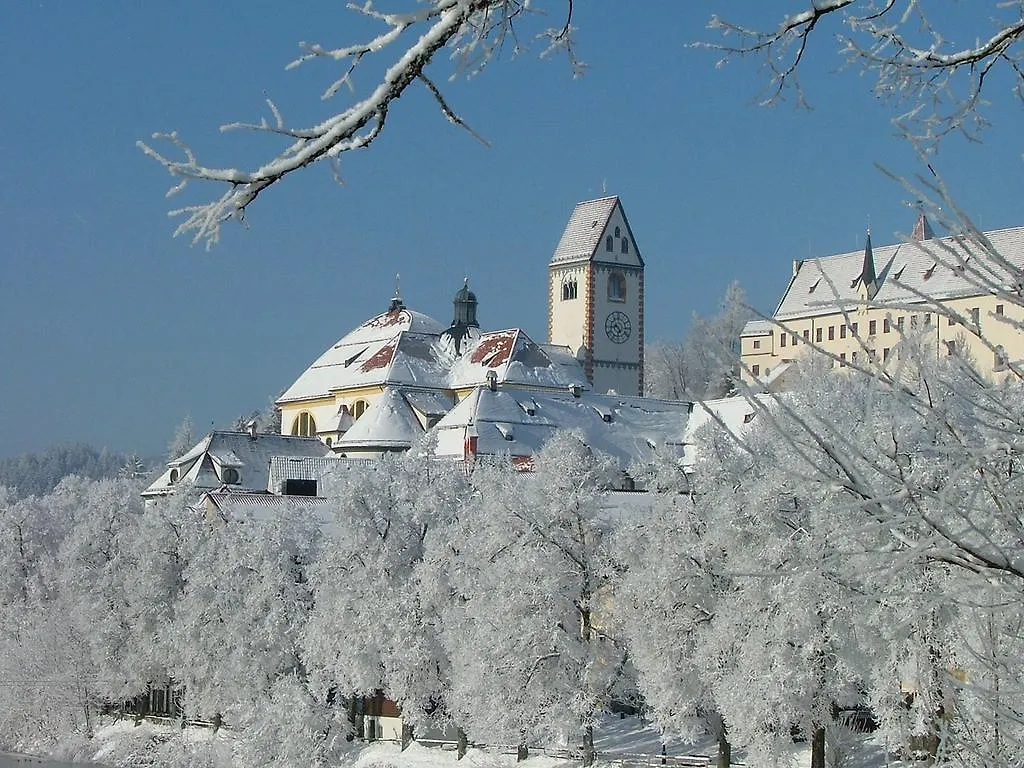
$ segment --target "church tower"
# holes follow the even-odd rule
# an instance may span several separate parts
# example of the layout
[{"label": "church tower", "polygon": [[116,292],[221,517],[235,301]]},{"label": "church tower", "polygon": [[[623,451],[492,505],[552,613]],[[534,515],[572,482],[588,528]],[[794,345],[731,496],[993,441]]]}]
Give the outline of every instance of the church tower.
[{"label": "church tower", "polygon": [[548,308],[548,343],[567,346],[577,355],[595,392],[602,393],[613,390],[619,394],[635,396],[643,394],[644,330],[644,263],[619,198],[612,196],[580,203],[576,206],[549,264]]}]

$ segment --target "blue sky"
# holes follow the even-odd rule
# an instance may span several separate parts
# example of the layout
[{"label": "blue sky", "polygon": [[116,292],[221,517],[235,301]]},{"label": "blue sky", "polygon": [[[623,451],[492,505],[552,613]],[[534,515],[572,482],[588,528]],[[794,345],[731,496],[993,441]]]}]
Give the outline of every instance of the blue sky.
[{"label": "blue sky", "polygon": [[[619,194],[647,263],[647,339],[682,336],[693,313],[711,314],[730,280],[739,280],[756,306],[770,312],[787,281],[793,259],[860,248],[869,219],[876,243],[891,242],[914,223],[905,192],[876,169],[875,162],[908,174],[919,166],[888,123],[892,109],[871,96],[870,79],[843,71],[822,35],[803,75],[814,110],[753,107],[761,76],[752,61],[715,69],[715,56],[689,47],[714,9],[742,20],[765,13],[758,2],[577,3],[578,52],[590,69],[576,81],[564,59],[538,60],[535,51],[495,63],[476,78],[447,83],[446,95],[470,125],[493,143],[487,149],[444,120],[425,91],[411,91],[393,108],[387,131],[371,149],[343,161],[344,187],[335,184],[327,167],[310,169],[267,193],[250,210],[248,228],[230,226],[212,253],[171,237],[166,173],[134,146],[155,131],[177,129],[210,162],[243,164],[271,145],[266,138],[219,135],[220,123],[261,118],[269,95],[295,123],[313,122],[340,106],[318,97],[338,71],[320,62],[286,73],[300,39],[337,46],[365,37],[368,27],[333,1],[281,2],[12,2],[4,10],[0,98],[0,457],[76,439],[147,455],[159,454],[186,413],[200,432],[264,405],[347,330],[386,307],[398,272],[408,306],[450,320],[452,295],[468,274],[485,328],[520,326],[540,340],[546,335],[545,267],[575,202],[604,193]],[[1019,105],[994,92],[991,128],[980,145],[954,139],[943,146],[936,164],[982,228],[1023,225]],[[451,67],[440,61],[434,79],[443,83]]]}]

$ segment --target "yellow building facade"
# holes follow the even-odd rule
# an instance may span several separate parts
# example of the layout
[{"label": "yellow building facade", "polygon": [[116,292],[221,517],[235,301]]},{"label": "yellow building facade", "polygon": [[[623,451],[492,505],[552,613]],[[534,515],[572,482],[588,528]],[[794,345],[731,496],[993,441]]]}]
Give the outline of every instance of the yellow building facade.
[{"label": "yellow building facade", "polygon": [[960,355],[970,360],[983,375],[995,381],[1010,361],[1024,359],[1024,334],[1019,330],[1024,319],[1019,300],[1018,271],[1024,268],[1024,226],[984,233],[982,244],[960,237],[936,238],[922,215],[909,242],[872,248],[869,232],[864,250],[794,263],[791,279],[772,319],[748,322],[741,336],[742,379],[747,382],[773,383],[784,365],[816,352],[830,358],[832,367],[878,365],[894,368],[901,342],[911,337],[938,356]]}]

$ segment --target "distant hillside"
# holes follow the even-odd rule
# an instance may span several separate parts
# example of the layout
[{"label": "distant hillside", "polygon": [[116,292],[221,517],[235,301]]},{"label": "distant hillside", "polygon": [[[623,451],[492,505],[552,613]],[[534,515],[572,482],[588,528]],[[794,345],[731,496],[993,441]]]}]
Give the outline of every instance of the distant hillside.
[{"label": "distant hillside", "polygon": [[128,464],[131,457],[125,454],[95,447],[84,443],[53,446],[39,453],[31,453],[0,460],[0,485],[16,490],[18,497],[47,494],[66,476],[74,474],[93,479],[117,476]]}]

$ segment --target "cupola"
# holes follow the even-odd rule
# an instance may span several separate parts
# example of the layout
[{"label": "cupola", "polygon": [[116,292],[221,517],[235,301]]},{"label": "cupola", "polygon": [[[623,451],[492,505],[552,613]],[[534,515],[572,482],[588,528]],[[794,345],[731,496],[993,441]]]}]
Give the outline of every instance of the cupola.
[{"label": "cupola", "polygon": [[443,345],[455,356],[461,355],[466,349],[471,340],[479,337],[479,323],[477,319],[477,299],[475,295],[468,287],[468,278],[466,278],[463,286],[455,295],[453,300],[454,312],[452,323],[441,335]]}]

